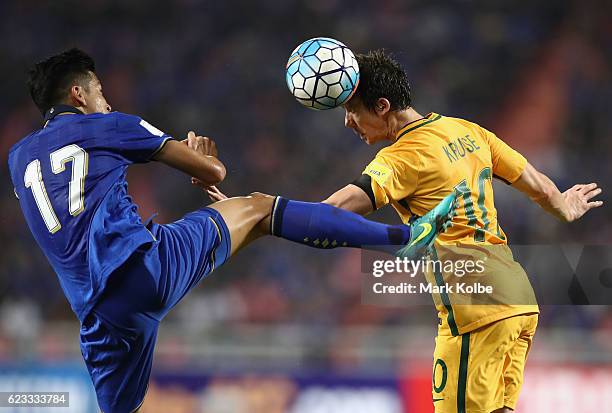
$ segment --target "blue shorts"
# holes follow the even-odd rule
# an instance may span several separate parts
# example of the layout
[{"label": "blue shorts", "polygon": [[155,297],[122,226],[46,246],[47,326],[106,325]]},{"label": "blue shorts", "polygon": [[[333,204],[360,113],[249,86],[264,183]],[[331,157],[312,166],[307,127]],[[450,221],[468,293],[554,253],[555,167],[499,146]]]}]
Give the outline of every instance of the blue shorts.
[{"label": "blue shorts", "polygon": [[80,333],[81,351],[94,385],[99,404],[104,413],[131,413],[142,404],[148,385],[157,333],[159,323],[172,307],[203,278],[228,259],[231,249],[231,242],[228,229],[220,214],[215,209],[205,208],[189,214],[180,220],[164,226],[152,223],[147,226],[157,241],[138,249],[120,268],[113,272],[99,301],[82,323]]}]

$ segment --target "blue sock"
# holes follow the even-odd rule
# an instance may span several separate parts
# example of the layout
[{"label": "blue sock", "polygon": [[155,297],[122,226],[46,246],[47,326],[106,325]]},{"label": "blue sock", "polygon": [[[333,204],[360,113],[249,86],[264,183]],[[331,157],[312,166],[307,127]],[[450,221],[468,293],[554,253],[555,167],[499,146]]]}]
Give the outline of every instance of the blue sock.
[{"label": "blue sock", "polygon": [[388,225],[368,220],[357,214],[322,203],[312,203],[289,200],[277,196],[272,210],[271,233],[276,236],[313,247],[325,249],[339,247],[349,247],[360,248],[370,245],[370,249],[387,250],[384,246],[406,244],[410,236],[410,227],[406,225]]}]

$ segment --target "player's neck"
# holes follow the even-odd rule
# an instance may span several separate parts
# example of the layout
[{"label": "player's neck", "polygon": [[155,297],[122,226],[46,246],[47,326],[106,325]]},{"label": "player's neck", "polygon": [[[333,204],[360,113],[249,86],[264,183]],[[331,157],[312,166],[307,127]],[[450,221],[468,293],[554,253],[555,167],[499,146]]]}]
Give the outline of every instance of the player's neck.
[{"label": "player's neck", "polygon": [[411,107],[394,113],[393,113],[389,120],[390,131],[390,135],[389,137],[391,141],[395,141],[397,136],[398,132],[408,124],[415,121],[423,118],[424,117]]},{"label": "player's neck", "polygon": [[85,106],[75,106],[75,108],[79,110],[85,114],[88,114],[95,113],[91,111],[91,109]]}]

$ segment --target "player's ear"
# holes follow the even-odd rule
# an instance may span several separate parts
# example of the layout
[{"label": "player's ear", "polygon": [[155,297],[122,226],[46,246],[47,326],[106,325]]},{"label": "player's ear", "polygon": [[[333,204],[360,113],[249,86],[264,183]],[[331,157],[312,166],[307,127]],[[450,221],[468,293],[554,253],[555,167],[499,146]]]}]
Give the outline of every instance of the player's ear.
[{"label": "player's ear", "polygon": [[390,111],[391,107],[390,102],[385,98],[380,98],[376,101],[375,110],[378,115],[384,115]]},{"label": "player's ear", "polygon": [[87,106],[87,102],[84,93],[84,88],[79,85],[72,85],[70,89],[70,93],[69,100],[71,105],[75,107],[83,107]]}]

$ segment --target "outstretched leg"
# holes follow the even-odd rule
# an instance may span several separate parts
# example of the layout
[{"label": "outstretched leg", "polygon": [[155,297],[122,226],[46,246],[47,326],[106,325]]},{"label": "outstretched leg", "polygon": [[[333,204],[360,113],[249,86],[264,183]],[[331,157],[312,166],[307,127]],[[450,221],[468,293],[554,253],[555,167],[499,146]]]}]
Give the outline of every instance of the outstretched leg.
[{"label": "outstretched leg", "polygon": [[448,197],[437,207],[433,216],[440,219],[430,219],[433,225],[429,225],[427,238],[419,232],[413,241],[411,237],[410,227],[406,225],[388,225],[368,220],[357,214],[321,203],[312,203],[289,200],[258,193],[254,193],[249,196],[232,198],[212,204],[210,208],[217,210],[225,221],[231,236],[231,255],[247,244],[264,235],[271,234],[306,245],[318,248],[381,246],[402,245],[414,241],[420,244],[431,244],[437,233],[443,231],[451,220],[454,210],[454,194]]}]

